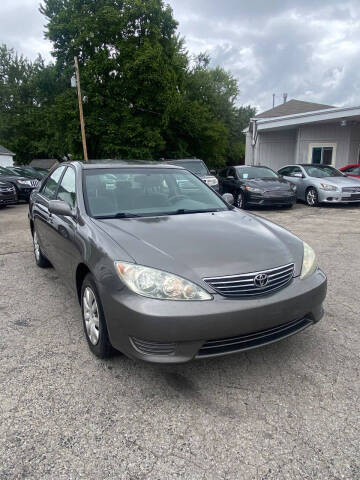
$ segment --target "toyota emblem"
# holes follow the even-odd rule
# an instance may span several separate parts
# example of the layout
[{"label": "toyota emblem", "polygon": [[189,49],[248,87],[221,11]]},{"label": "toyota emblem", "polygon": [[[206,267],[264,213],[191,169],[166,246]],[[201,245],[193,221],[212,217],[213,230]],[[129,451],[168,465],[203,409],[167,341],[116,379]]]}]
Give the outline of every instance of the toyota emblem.
[{"label": "toyota emblem", "polygon": [[269,280],[268,275],[267,275],[263,273],[262,274],[258,274],[254,279],[254,283],[256,287],[260,288],[264,288],[268,283]]}]

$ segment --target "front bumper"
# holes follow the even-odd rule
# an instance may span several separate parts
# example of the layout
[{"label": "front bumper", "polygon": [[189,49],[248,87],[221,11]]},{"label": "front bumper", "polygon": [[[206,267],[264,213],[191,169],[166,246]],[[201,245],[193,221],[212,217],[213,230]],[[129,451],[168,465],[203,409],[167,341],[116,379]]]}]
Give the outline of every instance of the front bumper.
[{"label": "front bumper", "polygon": [[319,189],[318,192],[318,201],[321,203],[360,203],[360,193],[350,194],[345,194],[344,192],[336,191],[327,191]]},{"label": "front bumper", "polygon": [[[325,274],[319,269],[307,279],[294,278],[288,286],[272,294],[261,297],[244,299],[230,299],[215,293],[213,301],[193,302],[178,302],[154,300],[136,295],[124,289],[119,291],[112,292],[99,286],[111,344],[129,357],[157,363],[180,363],[206,356],[219,356],[270,343],[295,333],[320,320],[323,314],[322,304],[326,296],[327,282]],[[265,341],[248,344],[243,348],[217,350],[203,355],[204,349],[209,342],[223,339],[230,340],[237,337],[251,336],[257,332],[261,334],[275,328],[277,331],[276,335],[266,335]],[[299,325],[293,328],[292,324]]]},{"label": "front bumper", "polygon": [[35,188],[36,187],[29,187],[21,188],[17,187],[18,191],[18,196],[19,200],[23,200],[28,201],[32,192]]},{"label": "front bumper", "polygon": [[296,204],[296,192],[293,193],[279,194],[275,195],[257,194],[252,193],[248,194],[247,201],[248,205],[269,206],[288,206]]},{"label": "front bumper", "polygon": [[16,193],[6,194],[1,194],[0,192],[0,206],[7,205],[16,204],[18,200],[17,197]]}]

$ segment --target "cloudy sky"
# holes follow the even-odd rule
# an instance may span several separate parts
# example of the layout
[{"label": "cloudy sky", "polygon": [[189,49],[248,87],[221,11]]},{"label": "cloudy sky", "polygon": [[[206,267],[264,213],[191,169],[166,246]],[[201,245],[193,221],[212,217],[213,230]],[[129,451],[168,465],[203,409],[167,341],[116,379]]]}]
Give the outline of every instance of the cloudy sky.
[{"label": "cloudy sky", "polygon": [[[272,94],[276,92],[276,102],[281,103],[282,92],[288,93],[288,97],[340,106],[345,105],[360,105],[360,0],[168,0],[179,23],[179,31],[185,38],[189,52],[195,54],[205,51],[211,55],[213,65],[219,65],[231,71],[239,79],[240,92],[239,103],[256,105],[260,111],[272,107]],[[43,39],[44,21],[38,10],[39,0],[0,0],[0,16],[1,20],[0,41],[33,59],[38,52],[50,59],[51,45]]]}]

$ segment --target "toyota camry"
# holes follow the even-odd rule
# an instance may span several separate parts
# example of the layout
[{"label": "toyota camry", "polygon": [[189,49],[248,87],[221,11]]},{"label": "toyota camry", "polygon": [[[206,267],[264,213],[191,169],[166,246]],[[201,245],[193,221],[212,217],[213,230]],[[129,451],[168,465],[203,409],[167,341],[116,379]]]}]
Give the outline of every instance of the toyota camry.
[{"label": "toyota camry", "polygon": [[29,206],[29,217],[36,263],[40,267],[54,266],[68,287],[77,297],[81,307],[85,337],[92,352],[102,358],[109,356],[116,349],[133,358],[157,363],[174,363],[229,354],[269,344],[299,332],[316,323],[322,318],[327,283],[325,275],[318,266],[315,253],[310,246],[283,228],[232,206],[231,195],[220,196],[195,175],[181,167],[142,163],[100,164],[64,163],[53,170],[32,195]]}]

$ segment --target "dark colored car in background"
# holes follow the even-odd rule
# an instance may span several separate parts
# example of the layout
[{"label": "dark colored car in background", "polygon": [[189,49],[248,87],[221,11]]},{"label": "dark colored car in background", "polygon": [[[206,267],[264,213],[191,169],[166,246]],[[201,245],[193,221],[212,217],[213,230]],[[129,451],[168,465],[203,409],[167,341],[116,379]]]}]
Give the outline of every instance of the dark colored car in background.
[{"label": "dark colored car in background", "polygon": [[360,163],[358,164],[351,164],[341,168],[339,170],[348,176],[353,177],[360,178]]},{"label": "dark colored car in background", "polygon": [[231,193],[234,197],[234,205],[239,208],[245,208],[248,206],[279,206],[292,207],[296,202],[296,187],[280,177],[278,174],[268,167],[260,166],[247,166],[242,166],[227,167],[219,171],[218,175],[220,188],[220,193]]},{"label": "dark colored car in background", "polygon": [[18,200],[28,201],[31,193],[34,189],[38,187],[39,183],[37,179],[26,177],[10,170],[4,167],[0,167],[0,181],[11,183],[15,188]]},{"label": "dark colored car in background", "polygon": [[17,196],[15,188],[11,183],[5,182],[0,180],[0,208],[2,208],[6,206],[6,205],[15,204],[17,203]]},{"label": "dark colored car in background", "polygon": [[133,358],[160,363],[179,363],[193,359],[224,355],[265,345],[297,333],[320,320],[323,314],[322,304],[326,294],[326,275],[318,268],[315,254],[311,247],[286,230],[266,220],[233,207],[192,173],[182,168],[166,165],[127,164],[121,165],[95,165],[72,162],[57,167],[30,198],[29,217],[36,262],[41,268],[52,264],[81,304],[85,336],[92,352],[99,357],[110,356],[113,347]]},{"label": "dark colored car in background", "polygon": [[218,180],[215,175],[215,171],[210,172],[203,160],[199,159],[176,159],[172,160],[166,160],[165,164],[180,166],[188,170],[196,175],[208,185],[216,191],[219,191],[219,184]]},{"label": "dark colored car in background", "polygon": [[16,174],[18,174],[22,176],[39,180],[41,180],[50,172],[41,172],[31,167],[27,166],[14,166],[10,167],[5,167],[9,170]]}]

